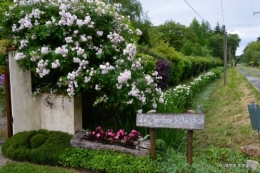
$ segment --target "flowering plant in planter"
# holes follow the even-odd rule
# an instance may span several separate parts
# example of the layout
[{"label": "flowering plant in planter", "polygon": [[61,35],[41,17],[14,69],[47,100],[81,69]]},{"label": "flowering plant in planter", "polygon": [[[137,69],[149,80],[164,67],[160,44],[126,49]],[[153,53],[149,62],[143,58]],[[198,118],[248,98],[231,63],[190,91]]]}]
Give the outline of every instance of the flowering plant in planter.
[{"label": "flowering plant in planter", "polygon": [[133,145],[138,146],[140,141],[147,138],[148,137],[142,138],[142,137],[139,131],[133,130],[127,135],[127,131],[126,133],[124,129],[121,129],[115,133],[114,133],[112,129],[108,129],[105,133],[99,125],[94,131],[88,131],[88,129],[83,137],[83,139],[89,140],[100,141],[106,141],[110,143],[122,143],[126,145]]},{"label": "flowering plant in planter", "polygon": [[142,32],[138,29],[133,28],[129,22],[129,18],[120,15],[121,4],[107,4],[99,0],[14,0],[15,5],[6,10],[4,19],[0,19],[1,30],[15,42],[18,48],[14,55],[15,60],[25,69],[30,69],[34,74],[38,76],[38,80],[43,81],[44,85],[39,85],[38,93],[49,91],[57,91],[65,93],[70,97],[79,94],[85,90],[96,92],[97,96],[94,105],[105,102],[108,107],[115,107],[122,109],[127,105],[133,105],[135,110],[141,112],[143,107],[148,107],[145,109],[157,108],[156,97],[160,95],[161,90],[156,86],[156,81],[159,77],[156,71],[151,74],[146,74],[142,66],[142,59],[136,56],[136,44],[138,37]]}]

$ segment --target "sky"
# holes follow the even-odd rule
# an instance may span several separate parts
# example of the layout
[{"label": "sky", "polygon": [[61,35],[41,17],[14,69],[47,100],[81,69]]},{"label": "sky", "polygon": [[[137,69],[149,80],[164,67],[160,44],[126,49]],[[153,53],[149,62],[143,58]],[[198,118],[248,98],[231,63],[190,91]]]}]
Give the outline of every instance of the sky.
[{"label": "sky", "polygon": [[[260,35],[260,0],[138,0],[142,5],[144,13],[146,11],[150,20],[154,26],[157,26],[163,24],[168,20],[171,20],[182,25],[189,26],[193,19],[196,18],[200,22],[205,21],[209,22],[212,29],[214,29],[218,22],[220,26],[225,25],[227,33],[234,34],[238,34],[241,41],[239,47],[237,48],[236,55],[242,55],[244,49],[250,42],[255,41]],[[259,12],[259,13],[254,14],[254,12]]]}]

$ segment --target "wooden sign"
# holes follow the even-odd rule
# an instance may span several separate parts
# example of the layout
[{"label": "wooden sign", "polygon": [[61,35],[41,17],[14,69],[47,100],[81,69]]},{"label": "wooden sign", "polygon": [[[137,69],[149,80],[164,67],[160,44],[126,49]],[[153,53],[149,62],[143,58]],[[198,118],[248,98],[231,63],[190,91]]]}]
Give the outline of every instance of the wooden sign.
[{"label": "wooden sign", "polygon": [[195,130],[204,129],[204,114],[172,114],[152,113],[146,114],[140,113],[142,114],[137,114],[136,124],[137,126],[155,128],[174,128],[191,130]]},{"label": "wooden sign", "polygon": [[204,129],[204,118],[205,118],[204,114],[190,114],[186,113],[180,114],[173,114],[153,113],[140,113],[142,114],[137,114],[136,122],[136,126],[146,127],[150,127],[150,146],[151,156],[155,161],[156,155],[156,146],[155,142],[156,138],[156,128],[171,128],[186,129],[188,132],[187,159],[187,161],[191,166],[192,162],[192,152],[193,134],[193,130],[197,130]]}]

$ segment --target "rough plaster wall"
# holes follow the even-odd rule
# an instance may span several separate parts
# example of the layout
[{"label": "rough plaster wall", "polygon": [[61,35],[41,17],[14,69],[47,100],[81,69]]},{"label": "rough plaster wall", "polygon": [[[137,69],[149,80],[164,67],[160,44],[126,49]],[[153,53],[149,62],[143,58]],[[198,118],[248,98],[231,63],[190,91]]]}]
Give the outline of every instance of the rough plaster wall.
[{"label": "rough plaster wall", "polygon": [[77,97],[70,99],[58,95],[54,97],[54,108],[52,109],[44,105],[44,100],[47,96],[47,94],[42,94],[39,98],[35,99],[32,97],[31,86],[31,75],[30,71],[22,71],[22,70],[14,59],[11,52],[9,55],[9,65],[10,75],[11,91],[12,111],[13,121],[14,119],[13,128],[13,134],[23,131],[43,129],[59,131],[68,132],[66,133],[74,134],[76,130],[80,130],[82,127],[82,112],[81,97]]},{"label": "rough plaster wall", "polygon": [[10,73],[11,97],[12,105],[13,127],[13,134],[15,134],[22,131],[35,130],[41,129],[40,128],[41,123],[40,120],[40,112],[39,101],[34,99],[32,96],[31,87],[31,75],[30,71],[24,71],[22,70],[14,59],[11,52],[10,54],[9,52],[9,67]]}]

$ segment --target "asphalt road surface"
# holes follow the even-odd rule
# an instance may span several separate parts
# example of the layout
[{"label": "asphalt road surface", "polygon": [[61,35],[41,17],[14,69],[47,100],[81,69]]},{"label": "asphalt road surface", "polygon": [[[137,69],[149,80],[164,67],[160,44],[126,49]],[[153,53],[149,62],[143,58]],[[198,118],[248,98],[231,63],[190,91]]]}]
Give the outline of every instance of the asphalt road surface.
[{"label": "asphalt road surface", "polygon": [[[248,68],[248,71],[250,71],[250,74],[241,68],[241,67],[238,63],[237,67],[238,69],[247,79],[254,87],[258,89],[259,92],[260,90],[260,72],[256,70],[250,69],[252,68]],[[251,75],[252,72],[255,75]]]}]

